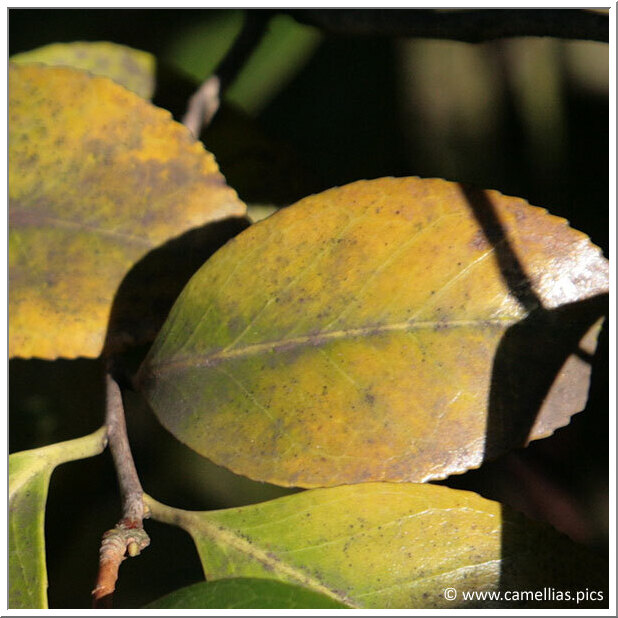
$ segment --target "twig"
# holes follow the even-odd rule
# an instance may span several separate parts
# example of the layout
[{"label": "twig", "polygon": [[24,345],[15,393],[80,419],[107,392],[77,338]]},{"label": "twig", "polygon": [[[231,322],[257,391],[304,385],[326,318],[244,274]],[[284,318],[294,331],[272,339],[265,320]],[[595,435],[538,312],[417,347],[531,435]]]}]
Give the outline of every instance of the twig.
[{"label": "twig", "polygon": [[189,99],[187,110],[183,118],[182,122],[196,138],[199,137],[202,128],[208,126],[219,108],[220,100],[221,83],[218,75],[211,75]]},{"label": "twig", "polygon": [[449,39],[474,43],[505,37],[528,36],[547,36],[571,39],[581,39],[607,42],[609,38],[609,19],[607,14],[581,9],[487,9],[439,11],[423,9],[291,9],[285,11],[301,22],[337,35],[392,36]]},{"label": "twig", "polygon": [[129,445],[121,392],[116,380],[108,373],[106,377],[106,421],[108,441],[116,470],[121,493],[122,505],[122,517],[116,527],[104,533],[100,549],[99,570],[95,587],[92,593],[94,608],[110,608],[120,565],[126,554],[132,557],[137,555],[151,542],[143,527],[143,519],[149,515],[145,510],[143,499],[143,491],[137,473]]},{"label": "twig", "polygon": [[245,11],[243,28],[231,48],[210,77],[203,83],[189,100],[188,107],[182,122],[193,134],[197,138],[201,132],[210,122],[218,110],[223,92],[229,87],[245,64],[249,57],[255,49],[265,33],[270,11],[253,11]]}]

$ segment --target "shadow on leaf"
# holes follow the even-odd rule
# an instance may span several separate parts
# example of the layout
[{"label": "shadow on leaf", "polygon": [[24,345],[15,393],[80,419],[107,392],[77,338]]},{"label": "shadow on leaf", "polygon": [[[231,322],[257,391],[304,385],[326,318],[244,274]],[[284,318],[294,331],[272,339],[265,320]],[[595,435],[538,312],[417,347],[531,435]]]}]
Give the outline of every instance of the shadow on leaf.
[{"label": "shadow on leaf", "polygon": [[[488,242],[493,246],[501,274],[510,291],[527,313],[526,318],[511,326],[504,334],[497,349],[493,364],[485,441],[484,461],[493,459],[513,448],[526,446],[531,439],[549,436],[555,428],[568,423],[572,414],[582,411],[586,405],[591,372],[591,364],[596,347],[598,331],[608,308],[608,293],[549,309],[544,308],[542,303],[508,239],[487,193],[466,185],[459,185]],[[561,607],[574,606],[575,598],[568,599],[560,596],[567,590],[580,589],[579,607],[607,607],[607,565],[604,560],[582,551],[581,561],[574,560],[568,548],[562,557],[560,548],[551,548],[558,553],[547,556],[543,554],[542,528],[538,528],[540,537],[524,539],[514,535],[508,521],[514,515],[503,508],[502,549],[500,591],[522,589],[522,575],[526,578],[524,587],[537,593],[535,597],[498,603],[502,607]],[[525,574],[514,572],[510,566],[512,557],[523,552],[539,557],[532,560]],[[590,590],[604,590],[602,598],[590,596]]]},{"label": "shadow on leaf", "polygon": [[527,313],[526,317],[507,329],[500,342],[493,361],[484,459],[491,459],[511,448],[526,445],[529,439],[551,434],[553,428],[566,424],[571,415],[584,409],[590,380],[590,362],[596,348],[596,339],[601,319],[607,312],[608,295],[605,293],[550,309],[544,307],[510,242],[487,192],[462,184],[461,189],[487,240],[493,248],[500,272],[511,293]]},{"label": "shadow on leaf", "polygon": [[491,459],[511,448],[525,446],[530,438],[552,433],[551,428],[566,424],[568,415],[585,409],[591,372],[590,362],[596,346],[597,326],[607,311],[608,295],[604,294],[581,301],[561,306],[553,310],[537,309],[507,330],[500,341],[493,364],[486,435],[485,459]]},{"label": "shadow on leaf", "polygon": [[110,316],[103,356],[117,357],[128,349],[151,343],[163,324],[173,304],[191,277],[204,263],[213,254],[229,240],[250,226],[246,218],[229,218],[222,221],[211,223],[183,234],[150,252],[135,265],[124,278],[115,295]]}]

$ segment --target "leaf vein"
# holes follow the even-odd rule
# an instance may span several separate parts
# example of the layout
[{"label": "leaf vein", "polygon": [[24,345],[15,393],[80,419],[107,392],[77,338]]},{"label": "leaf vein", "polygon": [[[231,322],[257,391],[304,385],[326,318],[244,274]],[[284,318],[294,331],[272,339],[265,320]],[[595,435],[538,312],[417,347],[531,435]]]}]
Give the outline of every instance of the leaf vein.
[{"label": "leaf vein", "polygon": [[495,563],[500,564],[499,558],[486,561],[452,569],[448,569],[428,576],[407,581],[385,587],[379,589],[356,595],[357,598],[366,597],[376,595],[393,589],[406,587],[407,588],[412,588],[418,585],[418,583],[438,578],[461,571],[473,569],[489,564]]},{"label": "leaf vein", "polygon": [[[432,229],[444,218],[455,216],[461,216],[462,213],[457,212],[455,213],[443,214],[438,217],[428,225],[414,234],[403,243],[394,249],[383,261],[369,276],[356,294],[358,299],[377,275],[378,275],[395,260],[399,257],[401,253],[415,245],[418,241],[418,237]],[[345,307],[335,319],[325,326],[326,331],[339,321],[344,316],[356,306],[350,303]]]},{"label": "leaf vein", "polygon": [[345,595],[330,588],[297,566],[284,561],[272,552],[267,551],[254,543],[240,537],[231,529],[217,523],[206,522],[195,516],[194,521],[197,527],[205,532],[218,544],[226,545],[244,554],[268,568],[283,575],[287,578],[318,591],[346,604],[350,604],[350,599]]},{"label": "leaf vein", "polygon": [[46,215],[37,215],[36,217],[23,213],[17,213],[10,217],[10,224],[16,228],[27,226],[41,227],[46,226],[62,228],[76,231],[93,232],[105,237],[123,241],[150,249],[155,245],[147,238],[113,230],[105,229],[96,225],[51,217]]},{"label": "leaf vein", "polygon": [[438,328],[486,328],[490,327],[505,328],[515,323],[517,318],[504,318],[440,321],[421,321],[409,320],[402,322],[346,329],[271,341],[247,345],[233,350],[225,349],[210,351],[203,354],[186,355],[155,362],[151,361],[150,370],[154,373],[164,371],[180,370],[190,367],[213,367],[225,361],[254,355],[269,351],[286,350],[304,346],[317,347],[332,341],[364,336],[378,335],[392,332],[422,330]]}]

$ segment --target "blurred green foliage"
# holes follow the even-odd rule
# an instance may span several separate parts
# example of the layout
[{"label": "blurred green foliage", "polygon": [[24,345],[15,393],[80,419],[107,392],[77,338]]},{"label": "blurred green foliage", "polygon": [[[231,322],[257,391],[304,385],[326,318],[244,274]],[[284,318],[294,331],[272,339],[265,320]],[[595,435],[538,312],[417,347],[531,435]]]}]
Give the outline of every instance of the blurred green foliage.
[{"label": "blurred green foliage", "polygon": [[176,29],[171,35],[162,52],[163,59],[189,76],[198,84],[210,75],[232,45],[235,38],[240,32],[243,22],[243,12],[239,10],[213,11],[211,15],[206,14],[182,28]]},{"label": "blurred green foliage", "polygon": [[[258,113],[285,85],[288,80],[307,62],[320,40],[320,34],[316,29],[298,23],[288,16],[278,14],[270,22],[266,33],[258,48],[245,65],[227,93],[226,98],[248,113]],[[175,33],[163,54],[163,60],[173,67],[189,75],[198,83],[210,75],[229,49],[242,27],[244,14],[241,10],[218,11],[212,17],[208,16]]]}]

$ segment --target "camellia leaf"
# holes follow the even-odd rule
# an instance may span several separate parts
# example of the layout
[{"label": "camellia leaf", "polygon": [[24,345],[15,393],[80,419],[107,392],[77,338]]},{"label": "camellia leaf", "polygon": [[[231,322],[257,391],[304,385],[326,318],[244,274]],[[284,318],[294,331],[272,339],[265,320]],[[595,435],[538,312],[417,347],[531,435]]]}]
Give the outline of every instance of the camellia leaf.
[{"label": "camellia leaf", "polygon": [[[196,512],[179,510],[161,504],[148,497],[147,502],[155,519],[180,526],[189,532],[196,543],[207,580],[241,577],[273,578],[301,585],[354,607],[371,608],[438,608],[514,606],[511,601],[463,599],[463,591],[542,590],[546,587],[583,590],[588,586],[599,590],[606,585],[607,565],[547,526],[532,522],[496,503],[469,492],[427,484],[368,483],[307,491],[260,504],[218,511]],[[445,595],[446,588],[457,590],[457,599]]]},{"label": "camellia leaf", "polygon": [[476,467],[486,458],[552,433],[585,405],[590,375],[589,357],[594,351],[608,283],[608,263],[585,235],[568,227],[567,222],[520,200],[439,180],[385,179],[355,183],[306,198],[244,231],[209,260],[184,289],[140,371],[139,382],[158,418],[175,436],[200,453],[243,475],[283,485],[311,487],[370,481],[425,481]]},{"label": "camellia leaf", "polygon": [[102,452],[106,444],[106,428],[104,427],[90,435],[77,439],[59,443],[36,449],[16,453],[9,456],[9,609],[47,609],[47,579],[45,559],[44,525],[45,507],[50,476],[56,466],[68,462],[93,456]]},{"label": "camellia leaf", "polygon": [[35,63],[56,66],[65,66],[90,72],[95,75],[108,77],[143,98],[151,99],[155,88],[155,72],[156,62],[154,56],[147,52],[110,42],[75,42],[73,43],[54,43],[30,51],[17,54],[11,57],[10,61],[18,64]]},{"label": "camellia leaf", "polygon": [[349,607],[332,598],[303,587],[273,580],[254,578],[236,578],[209,582],[201,582],[175,591],[148,605],[145,609],[295,609],[336,609]]},{"label": "camellia leaf", "polygon": [[51,358],[100,355],[104,343],[111,305],[119,284],[131,267],[153,248],[187,230],[232,215],[243,215],[245,208],[233,190],[227,187],[211,154],[204,151],[183,126],[171,120],[169,113],[157,108],[108,79],[67,68],[23,64],[9,66],[9,266],[10,356]]}]

